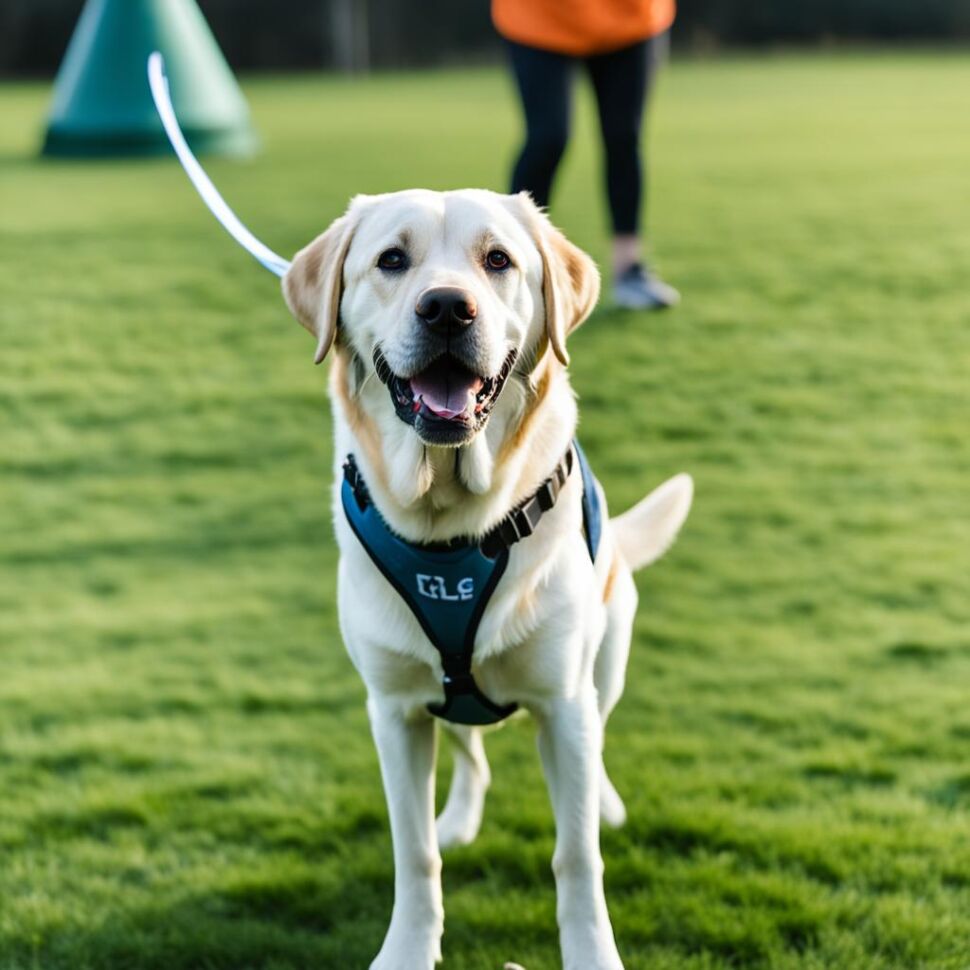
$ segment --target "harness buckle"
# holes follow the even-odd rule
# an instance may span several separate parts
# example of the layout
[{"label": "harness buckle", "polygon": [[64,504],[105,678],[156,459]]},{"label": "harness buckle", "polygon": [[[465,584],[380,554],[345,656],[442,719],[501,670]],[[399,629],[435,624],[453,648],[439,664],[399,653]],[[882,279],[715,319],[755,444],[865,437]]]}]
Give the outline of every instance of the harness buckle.
[{"label": "harness buckle", "polygon": [[471,656],[463,654],[441,653],[442,667],[442,684],[448,697],[456,695],[473,693],[477,688],[470,668]]},{"label": "harness buckle", "polygon": [[447,696],[452,696],[473,693],[477,690],[477,686],[470,671],[452,674],[445,673],[442,679],[442,684],[445,690]]}]

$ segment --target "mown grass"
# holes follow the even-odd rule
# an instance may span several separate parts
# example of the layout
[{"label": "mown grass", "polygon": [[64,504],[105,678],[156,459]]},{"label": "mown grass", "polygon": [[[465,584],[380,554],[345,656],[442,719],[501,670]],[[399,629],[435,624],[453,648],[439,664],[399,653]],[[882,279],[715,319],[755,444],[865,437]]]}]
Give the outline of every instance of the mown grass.
[{"label": "mown grass", "polygon": [[[654,118],[652,225],[664,271],[686,294],[676,313],[646,317],[600,310],[572,342],[584,442],[618,509],[676,470],[690,469],[698,483],[695,511],[673,554],[641,579],[642,604],[627,693],[610,726],[607,761],[631,812],[626,829],[603,834],[610,905],[627,970],[881,970],[970,968],[970,541],[968,405],[970,136],[963,122],[970,70],[963,56],[873,55],[675,63],[664,79]],[[308,337],[287,317],[272,279],[223,237],[171,161],[61,164],[32,157],[48,92],[34,85],[0,88],[0,798],[0,967],[4,970],[222,970],[366,967],[381,941],[392,897],[389,834],[358,681],[339,643],[333,592],[335,554],[328,521],[330,421]],[[515,106],[503,75],[479,71],[342,81],[318,78],[254,80],[245,84],[266,151],[252,162],[211,161],[214,179],[270,245],[292,253],[360,191],[476,184],[499,188],[518,133]],[[553,828],[528,722],[515,723],[489,739],[495,778],[481,840],[446,857],[446,966],[490,970],[511,958],[534,970],[558,966],[551,871]],[[592,116],[585,98],[553,214],[570,234],[602,259],[605,251]]]}]

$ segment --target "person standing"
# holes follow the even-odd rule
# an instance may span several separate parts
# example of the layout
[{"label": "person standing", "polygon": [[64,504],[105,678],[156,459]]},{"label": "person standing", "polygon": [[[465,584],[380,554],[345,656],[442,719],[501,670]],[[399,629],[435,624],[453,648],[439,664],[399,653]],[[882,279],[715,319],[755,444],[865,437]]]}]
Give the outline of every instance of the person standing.
[{"label": "person standing", "polygon": [[617,306],[633,309],[660,309],[679,303],[679,292],[661,280],[644,262],[641,223],[644,178],[640,147],[643,116],[650,87],[667,48],[667,33],[675,17],[675,0],[492,0],[492,19],[497,30],[507,41],[513,70],[525,116],[526,136],[512,173],[511,192],[529,191],[538,205],[549,205],[554,177],[569,137],[572,77],[577,63],[584,66],[594,87],[605,154],[606,185],[613,232],[613,297]]}]

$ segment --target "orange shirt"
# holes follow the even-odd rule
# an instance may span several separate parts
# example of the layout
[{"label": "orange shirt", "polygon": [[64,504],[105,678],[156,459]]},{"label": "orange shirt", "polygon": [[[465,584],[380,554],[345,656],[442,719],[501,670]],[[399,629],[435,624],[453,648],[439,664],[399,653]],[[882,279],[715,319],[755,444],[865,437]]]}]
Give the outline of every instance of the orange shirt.
[{"label": "orange shirt", "polygon": [[624,48],[669,29],[675,17],[675,0],[492,0],[492,18],[497,31],[507,39],[529,46],[575,56],[583,56]]}]

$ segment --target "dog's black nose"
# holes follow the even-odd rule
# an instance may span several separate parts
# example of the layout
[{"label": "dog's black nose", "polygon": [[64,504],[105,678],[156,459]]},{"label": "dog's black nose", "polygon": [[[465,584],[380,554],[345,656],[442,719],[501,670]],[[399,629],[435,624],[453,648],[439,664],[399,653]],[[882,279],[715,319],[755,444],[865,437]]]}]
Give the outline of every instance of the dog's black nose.
[{"label": "dog's black nose", "polygon": [[424,291],[419,298],[415,308],[416,313],[428,326],[432,330],[438,333],[459,332],[470,326],[475,321],[477,314],[477,304],[473,296],[468,292],[459,288],[447,287],[436,287]]}]

